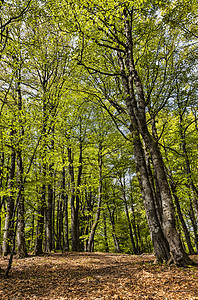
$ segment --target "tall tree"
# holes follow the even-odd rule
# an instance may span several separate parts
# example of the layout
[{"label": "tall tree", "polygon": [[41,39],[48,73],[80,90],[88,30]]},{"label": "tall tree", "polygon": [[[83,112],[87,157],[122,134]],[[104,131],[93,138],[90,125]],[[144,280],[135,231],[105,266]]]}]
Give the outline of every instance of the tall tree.
[{"label": "tall tree", "polygon": [[[115,100],[103,90],[105,97],[118,111],[122,111],[123,104],[125,105],[128,117],[131,122],[130,128],[133,138],[134,151],[137,170],[140,174],[140,181],[148,219],[153,240],[155,252],[159,260],[169,260],[171,254],[174,261],[177,265],[184,265],[192,262],[185,253],[181,244],[176,228],[172,198],[165,170],[164,163],[157,138],[154,134],[150,132],[147,122],[147,112],[149,108],[155,105],[158,112],[162,109],[170,97],[173,89],[170,85],[171,68],[172,48],[178,44],[173,40],[169,42],[166,37],[166,32],[165,27],[158,17],[160,6],[147,2],[138,6],[131,2],[121,3],[113,0],[110,4],[103,3],[99,4],[94,2],[91,5],[84,0],[81,16],[77,13],[79,8],[73,12],[78,20],[76,24],[82,41],[79,58],[79,64],[85,67],[91,75],[96,74],[104,75],[117,78],[121,78],[121,89],[123,101],[119,103]],[[160,190],[160,195],[162,203],[162,229],[158,219],[154,205],[152,211],[150,207],[154,201],[153,193],[146,168],[145,159],[141,142],[140,137],[141,135],[151,156],[153,165]],[[149,63],[147,57],[151,57],[151,62],[148,66],[147,83],[144,77],[141,66],[141,64]],[[98,54],[102,60],[98,66],[98,59],[90,49],[90,45]],[[91,56],[92,61],[85,57],[85,49],[94,55]],[[156,97],[160,98],[163,94],[165,100],[161,102],[155,102]],[[155,34],[156,30],[161,30],[161,35],[157,39]],[[163,87],[160,78],[163,78],[163,84],[166,84],[166,91]],[[89,43],[85,44],[85,35]],[[101,46],[105,54],[101,55]],[[89,23],[84,22],[88,17]],[[91,23],[94,31],[90,30]],[[165,57],[165,64],[163,60],[163,54]],[[167,70],[170,70],[167,76]],[[155,218],[155,224],[152,222]],[[155,42],[151,39],[154,38]]]}]

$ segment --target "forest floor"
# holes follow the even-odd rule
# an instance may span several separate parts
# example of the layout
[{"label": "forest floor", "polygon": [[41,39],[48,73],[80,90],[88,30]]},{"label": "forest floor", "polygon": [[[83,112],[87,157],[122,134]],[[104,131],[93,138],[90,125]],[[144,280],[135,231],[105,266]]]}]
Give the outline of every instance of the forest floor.
[{"label": "forest floor", "polygon": [[[24,259],[19,259],[15,257],[13,263],[9,278],[5,279],[4,273],[8,263],[8,259],[0,258],[0,299],[7,299],[11,300],[24,299],[55,299],[59,300],[64,299],[71,299],[75,300],[88,299],[92,300],[121,299],[198,299],[198,267],[182,268],[178,268],[174,266],[158,265],[154,265],[154,255],[145,254],[137,256],[133,255],[102,253],[70,253],[56,253],[37,257],[31,256]],[[198,261],[198,255],[191,257]]]}]

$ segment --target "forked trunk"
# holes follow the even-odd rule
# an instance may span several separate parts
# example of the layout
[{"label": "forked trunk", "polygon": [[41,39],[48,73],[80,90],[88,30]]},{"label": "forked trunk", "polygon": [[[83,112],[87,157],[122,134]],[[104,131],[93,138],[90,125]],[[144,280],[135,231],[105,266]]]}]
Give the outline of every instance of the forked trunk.
[{"label": "forked trunk", "polygon": [[170,251],[168,243],[165,237],[158,218],[156,211],[152,188],[150,183],[145,160],[144,153],[140,139],[138,135],[133,132],[133,140],[134,152],[136,167],[137,172],[141,190],[145,209],[149,227],[152,241],[153,243],[154,251],[157,261],[161,262],[170,260]]},{"label": "forked trunk", "polygon": [[185,252],[182,245],[180,240],[179,235],[176,229],[174,209],[171,194],[166,175],[165,170],[164,163],[158,146],[154,140],[150,135],[147,128],[144,123],[144,126],[141,126],[141,133],[148,148],[150,152],[152,158],[153,166],[156,172],[157,179],[159,184],[162,203],[162,209],[163,213],[162,217],[163,223],[163,228],[164,234],[169,244],[170,250],[173,260],[176,265],[181,266],[189,264],[193,264],[193,262],[188,256]]}]

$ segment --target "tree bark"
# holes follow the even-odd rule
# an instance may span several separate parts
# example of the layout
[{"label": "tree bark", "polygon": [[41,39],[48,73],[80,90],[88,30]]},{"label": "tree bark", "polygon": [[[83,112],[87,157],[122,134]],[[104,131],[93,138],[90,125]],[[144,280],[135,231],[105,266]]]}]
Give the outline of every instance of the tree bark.
[{"label": "tree bark", "polygon": [[151,163],[151,159],[149,154],[147,150],[144,147],[146,165],[147,166],[147,170],[153,194],[155,204],[156,212],[160,223],[162,226],[162,205],[160,191],[158,182],[155,169],[154,169],[152,173]]},{"label": "tree bark", "polygon": [[[138,119],[139,115],[144,117],[145,115],[144,106],[143,108],[141,104],[141,115],[138,111],[138,106],[135,98],[133,86],[133,81],[135,76],[137,77],[136,71],[134,71],[132,51],[132,44],[127,46],[128,53],[126,55],[126,63],[128,70],[130,70],[129,77],[125,72],[125,63],[121,53],[118,53],[118,59],[119,65],[121,69],[124,89],[126,95],[126,105],[128,114],[131,120],[131,126],[130,128],[132,136],[134,154],[134,158],[140,186],[145,209],[150,232],[155,254],[158,261],[168,261],[170,258],[170,251],[169,246],[167,240],[164,235],[159,219],[156,212],[155,202],[152,188],[148,173],[143,147],[140,138],[140,131],[141,129],[138,123]],[[126,24],[126,29],[128,37],[128,42],[132,42],[131,40],[129,26],[128,21]],[[137,90],[140,88],[138,82]],[[139,95],[142,96],[142,91]],[[143,118],[144,122],[146,120]]]},{"label": "tree bark", "polygon": [[150,183],[149,177],[147,172],[147,168],[145,160],[144,152],[138,135],[133,137],[134,154],[136,166],[137,174],[139,174],[138,178],[142,194],[145,209],[149,227],[152,241],[156,258],[158,262],[168,261],[170,258],[170,251],[169,246],[167,240],[164,235],[161,225],[156,212],[155,203],[152,189]]},{"label": "tree bark", "polygon": [[163,229],[165,236],[168,241],[171,253],[175,264],[183,266],[192,262],[185,252],[183,248],[180,240],[179,235],[176,229],[174,210],[171,194],[166,175],[165,170],[164,163],[159,149],[156,143],[150,135],[147,129],[146,130],[144,124],[144,133],[142,129],[142,135],[147,144],[150,151],[151,157],[152,157],[153,165],[156,171],[157,179],[159,183],[162,202],[162,206],[163,214],[162,218],[163,222]]}]

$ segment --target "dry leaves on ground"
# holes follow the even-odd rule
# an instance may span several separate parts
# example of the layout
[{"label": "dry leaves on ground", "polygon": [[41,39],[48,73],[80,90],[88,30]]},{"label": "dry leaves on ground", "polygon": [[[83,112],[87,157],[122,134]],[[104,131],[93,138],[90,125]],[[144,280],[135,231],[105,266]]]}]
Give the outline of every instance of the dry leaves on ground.
[{"label": "dry leaves on ground", "polygon": [[[198,267],[182,268],[178,268],[174,266],[158,265],[154,265],[154,256],[150,255],[139,255],[141,256],[118,254],[96,253],[56,253],[38,257],[33,256],[23,259],[14,258],[12,269],[9,278],[5,279],[2,271],[0,275],[0,299],[7,299],[11,300],[24,299],[55,299],[59,300],[64,299],[72,299],[76,300],[87,299],[93,300],[120,299],[184,299],[198,299]],[[0,268],[5,271],[8,261],[0,257]],[[192,258],[198,259],[198,255]]]}]

